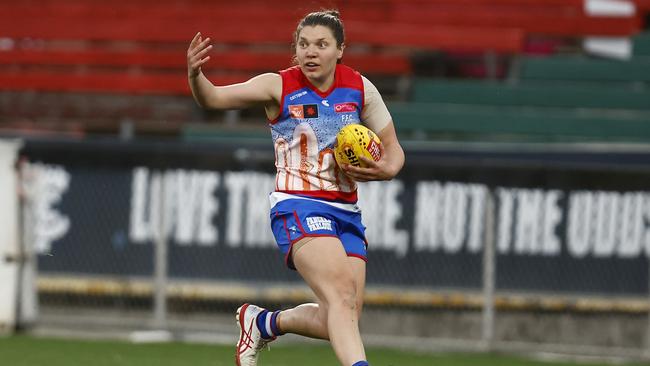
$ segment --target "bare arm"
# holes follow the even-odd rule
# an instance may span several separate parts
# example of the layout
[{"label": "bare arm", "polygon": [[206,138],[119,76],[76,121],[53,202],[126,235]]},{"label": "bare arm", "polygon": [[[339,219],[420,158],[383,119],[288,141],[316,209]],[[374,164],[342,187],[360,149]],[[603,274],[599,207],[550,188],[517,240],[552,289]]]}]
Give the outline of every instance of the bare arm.
[{"label": "bare arm", "polygon": [[202,107],[212,109],[239,109],[258,104],[264,104],[269,109],[270,104],[278,104],[281,93],[281,78],[278,74],[268,73],[256,76],[246,82],[224,86],[214,86],[201,71],[201,66],[208,62],[210,58],[208,53],[212,47],[209,43],[211,38],[202,39],[201,33],[197,33],[190,43],[187,53],[189,85],[195,100]]},{"label": "bare arm", "polygon": [[367,79],[363,76],[365,95],[364,106],[362,117],[364,124],[375,132],[382,142],[380,146],[382,154],[381,159],[376,162],[371,159],[360,157],[366,164],[366,168],[348,166],[343,168],[348,175],[360,182],[378,180],[390,180],[400,171],[404,163],[405,157],[401,146],[398,140],[392,118],[377,88]]}]

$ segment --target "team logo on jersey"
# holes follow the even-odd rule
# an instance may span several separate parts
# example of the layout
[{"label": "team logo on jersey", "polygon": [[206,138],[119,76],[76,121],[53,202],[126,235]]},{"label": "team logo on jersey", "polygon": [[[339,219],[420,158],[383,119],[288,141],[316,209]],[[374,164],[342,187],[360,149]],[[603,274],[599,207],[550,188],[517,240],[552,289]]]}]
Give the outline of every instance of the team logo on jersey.
[{"label": "team logo on jersey", "polygon": [[304,105],[304,114],[305,118],[318,118],[319,115],[318,110],[318,105],[316,104],[307,104],[309,105]]},{"label": "team logo on jersey", "polygon": [[300,119],[304,118],[304,114],[303,105],[289,105],[288,107],[290,115],[292,118],[296,118]]},{"label": "team logo on jersey", "polygon": [[339,103],[334,105],[335,112],[340,113],[344,113],[355,112],[357,109],[357,103],[353,102],[347,102],[343,103]]},{"label": "team logo on jersey", "polygon": [[302,119],[313,118],[318,118],[319,114],[318,109],[318,104],[306,104],[304,105],[289,105],[288,107],[289,113],[292,118]]}]

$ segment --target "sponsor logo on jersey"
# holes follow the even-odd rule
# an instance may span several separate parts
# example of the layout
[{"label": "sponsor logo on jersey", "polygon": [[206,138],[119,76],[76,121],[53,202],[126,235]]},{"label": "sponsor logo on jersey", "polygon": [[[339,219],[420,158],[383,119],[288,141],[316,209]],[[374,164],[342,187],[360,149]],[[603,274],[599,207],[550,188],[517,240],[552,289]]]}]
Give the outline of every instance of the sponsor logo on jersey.
[{"label": "sponsor logo on jersey", "polygon": [[307,94],[307,91],[302,91],[289,97],[289,100],[292,101],[303,96]]},{"label": "sponsor logo on jersey", "polygon": [[357,109],[357,103],[353,102],[347,102],[343,103],[338,103],[334,105],[335,112],[340,113],[344,113],[355,112]]},{"label": "sponsor logo on jersey", "polygon": [[309,229],[309,231],[324,230],[333,231],[332,224],[331,220],[328,219],[323,217],[307,217],[306,220],[307,225]]},{"label": "sponsor logo on jersey", "polygon": [[291,118],[303,119],[314,118],[319,118],[318,104],[306,104],[304,105],[289,105],[288,108]]},{"label": "sponsor logo on jersey", "polygon": [[328,107],[330,106],[328,100],[322,100],[321,102],[324,106]]}]

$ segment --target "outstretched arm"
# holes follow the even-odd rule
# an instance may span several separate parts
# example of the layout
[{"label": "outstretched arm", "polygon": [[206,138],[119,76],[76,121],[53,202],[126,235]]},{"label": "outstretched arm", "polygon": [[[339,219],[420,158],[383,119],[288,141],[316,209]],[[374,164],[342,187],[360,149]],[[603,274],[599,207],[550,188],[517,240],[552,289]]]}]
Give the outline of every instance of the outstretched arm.
[{"label": "outstretched arm", "polygon": [[211,49],[210,38],[203,39],[200,32],[193,37],[187,52],[188,72],[189,84],[195,100],[202,107],[212,109],[236,109],[245,108],[257,104],[263,104],[267,105],[274,101],[279,101],[281,90],[281,79],[278,74],[268,73],[259,75],[245,82],[224,86],[215,86],[205,77],[200,68],[210,60],[208,53]]}]

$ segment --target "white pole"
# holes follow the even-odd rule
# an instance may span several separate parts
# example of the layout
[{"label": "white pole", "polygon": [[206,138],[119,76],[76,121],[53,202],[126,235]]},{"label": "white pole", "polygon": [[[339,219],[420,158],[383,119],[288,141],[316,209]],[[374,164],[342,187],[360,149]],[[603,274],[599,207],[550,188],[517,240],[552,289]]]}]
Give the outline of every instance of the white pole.
[{"label": "white pole", "polygon": [[492,350],[494,339],[495,313],[494,303],[495,299],[495,276],[496,266],[495,243],[494,227],[495,209],[494,198],[492,190],[488,189],[486,194],[485,207],[485,216],[484,221],[485,225],[484,238],[483,265],[483,301],[482,334],[481,343],[484,349],[488,351]]},{"label": "white pole", "polygon": [[19,243],[18,228],[19,224],[18,217],[19,212],[18,199],[18,186],[17,173],[15,167],[19,150],[21,145],[20,141],[0,140],[0,271],[0,333],[11,333],[15,328],[17,315],[19,276],[19,262],[21,258],[21,249]]},{"label": "white pole", "polygon": [[167,302],[166,289],[168,277],[168,269],[167,265],[168,261],[167,240],[167,221],[165,190],[166,186],[164,172],[160,172],[154,179],[158,179],[158,232],[155,238],[154,287],[154,326],[160,329],[165,329],[167,325]]},{"label": "white pole", "polygon": [[648,293],[647,297],[648,303],[648,310],[647,319],[646,336],[645,349],[642,353],[645,357],[646,359],[650,359],[650,260],[647,261],[648,271]]}]

